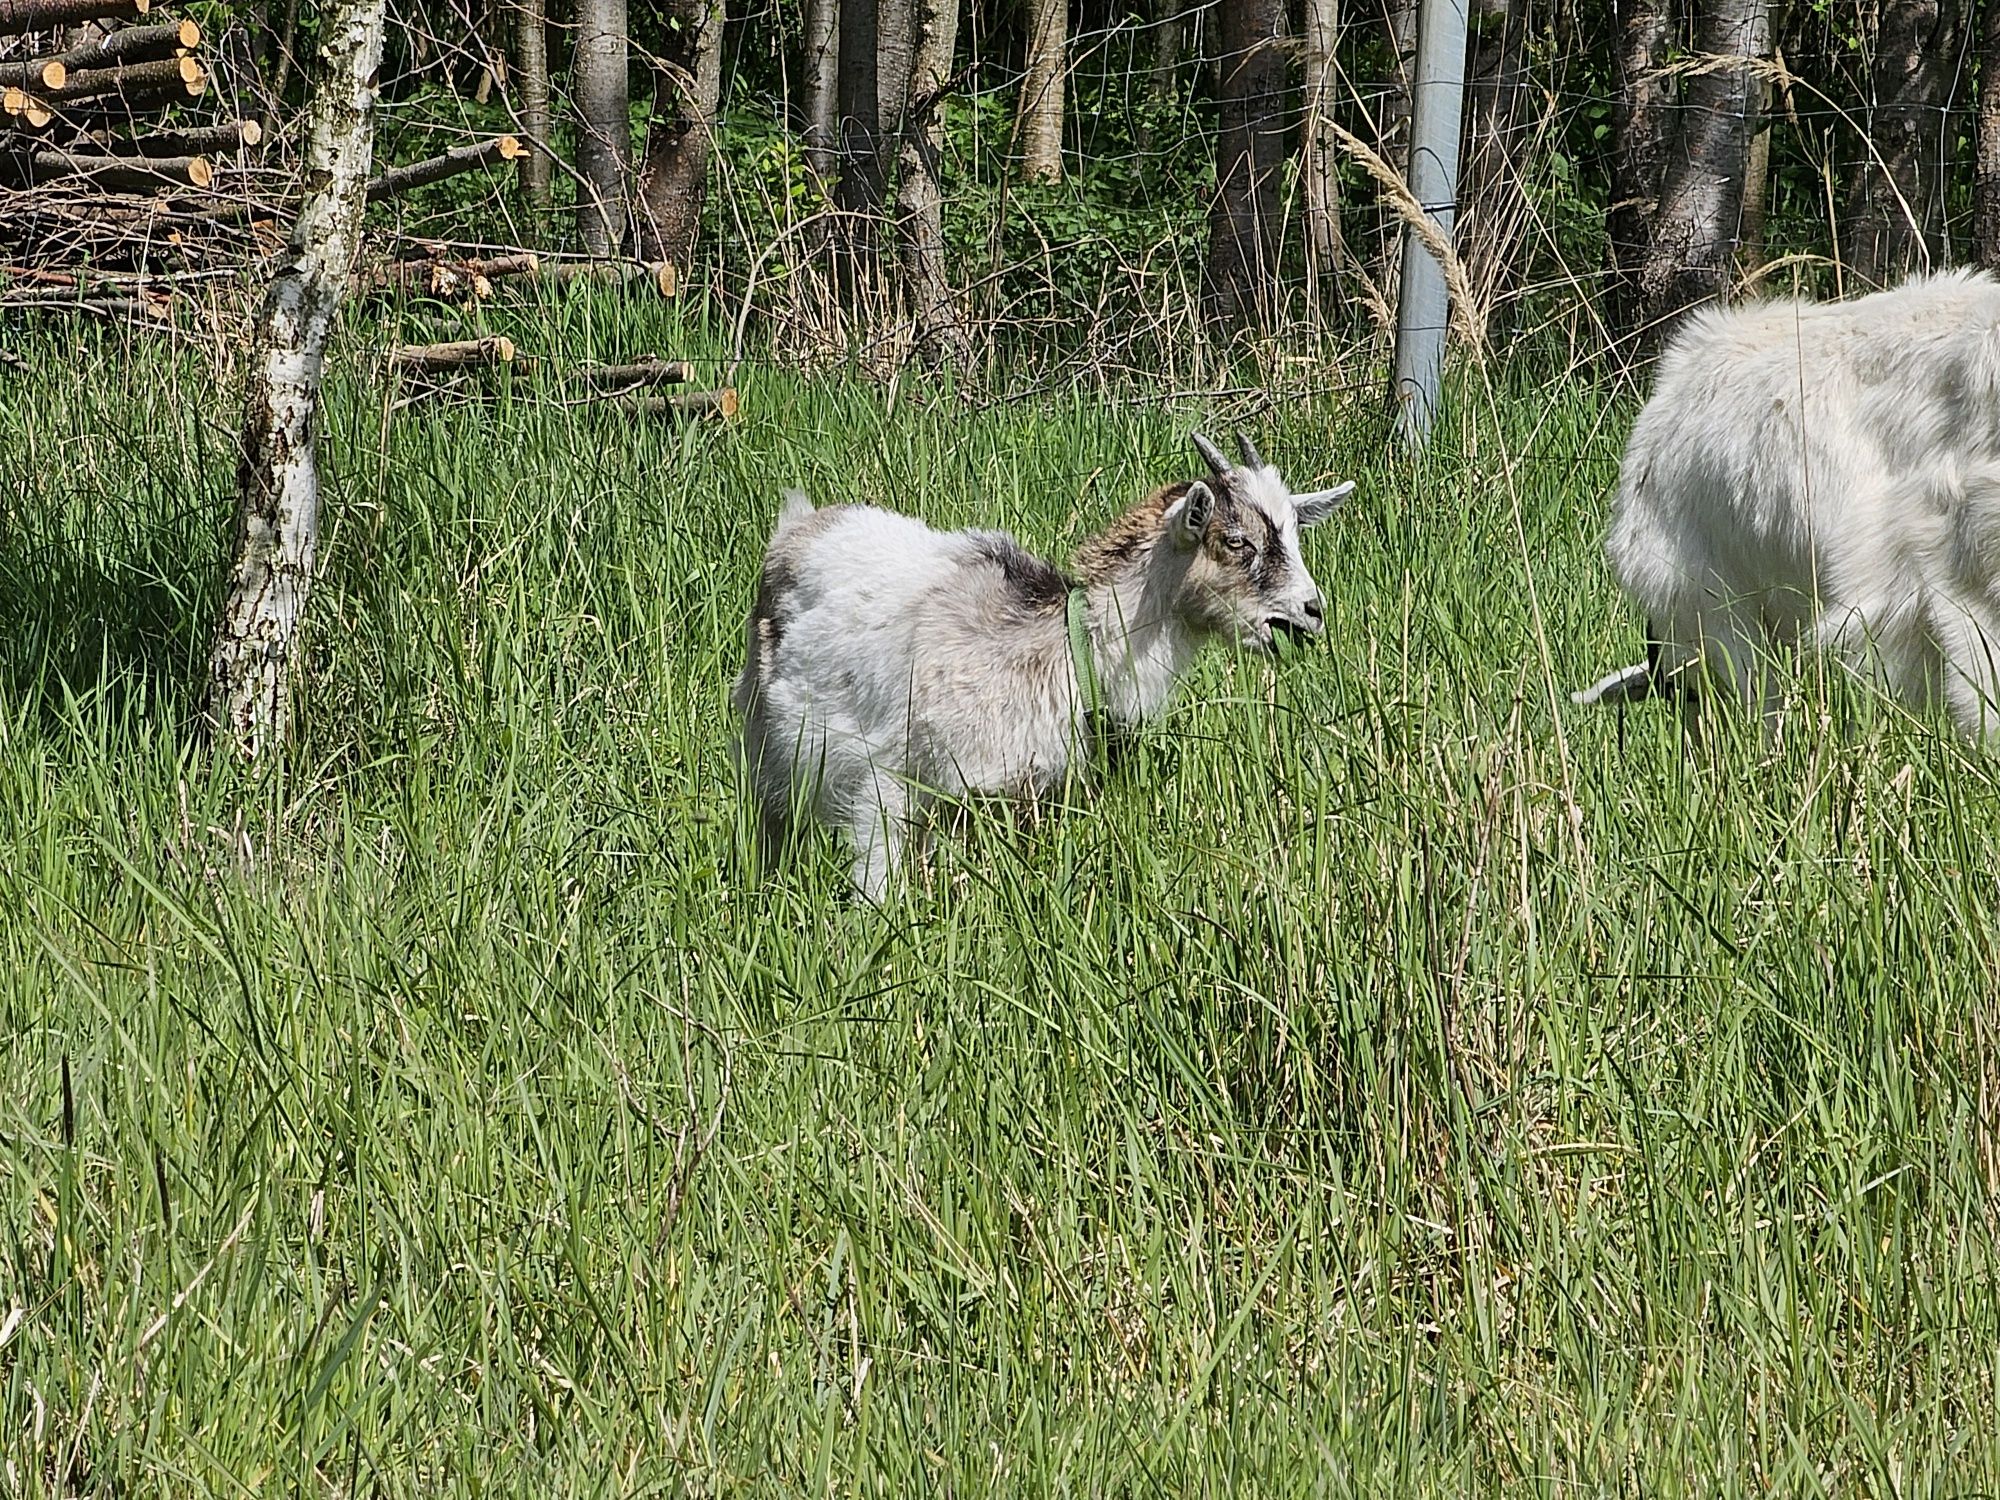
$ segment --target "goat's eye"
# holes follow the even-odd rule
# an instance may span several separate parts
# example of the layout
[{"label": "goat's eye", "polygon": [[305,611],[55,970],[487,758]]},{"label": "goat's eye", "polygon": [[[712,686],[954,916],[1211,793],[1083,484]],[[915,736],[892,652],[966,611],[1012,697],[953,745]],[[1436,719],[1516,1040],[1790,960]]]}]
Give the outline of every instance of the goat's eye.
[{"label": "goat's eye", "polygon": [[1234,552],[1241,553],[1246,553],[1253,550],[1253,545],[1249,538],[1240,534],[1231,534],[1224,539],[1228,548]]}]

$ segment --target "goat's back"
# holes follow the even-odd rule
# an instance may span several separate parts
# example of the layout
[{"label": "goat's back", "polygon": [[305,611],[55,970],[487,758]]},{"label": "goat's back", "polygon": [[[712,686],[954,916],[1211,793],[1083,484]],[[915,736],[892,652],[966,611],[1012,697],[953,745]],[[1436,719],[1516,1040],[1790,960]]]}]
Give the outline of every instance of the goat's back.
[{"label": "goat's back", "polygon": [[1953,532],[1965,526],[1967,497],[1985,488],[1966,474],[2000,464],[2000,287],[1983,275],[1954,272],[1915,280],[1895,290],[1833,305],[1783,301],[1696,314],[1671,345],[1625,450],[1607,550],[1619,582],[1654,617],[1684,615],[1692,599],[1745,601],[1781,616],[1804,614],[1807,600],[1857,598],[1919,581],[1936,568],[1955,566]]}]

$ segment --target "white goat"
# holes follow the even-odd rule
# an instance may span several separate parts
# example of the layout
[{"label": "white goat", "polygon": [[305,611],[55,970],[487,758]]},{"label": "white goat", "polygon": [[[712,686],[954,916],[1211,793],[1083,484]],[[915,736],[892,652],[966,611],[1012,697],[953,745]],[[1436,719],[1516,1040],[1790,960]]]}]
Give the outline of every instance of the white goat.
[{"label": "white goat", "polygon": [[853,848],[852,882],[872,900],[882,897],[915,821],[932,800],[982,792],[1034,799],[1056,788],[1091,736],[1140,721],[1158,709],[1199,648],[1215,637],[1267,652],[1277,631],[1315,636],[1324,629],[1322,598],[1300,555],[1299,531],[1328,516],[1354,486],[1295,496],[1244,438],[1244,466],[1234,468],[1198,433],[1193,436],[1212,477],[1161,488],[1079,549],[1075,583],[998,531],[937,532],[915,519],[864,506],[813,507],[804,495],[789,491],[764,559],[759,590],[747,622],[747,659],[732,696],[744,724],[738,752],[760,802],[767,848],[783,842],[796,809],[846,831]]},{"label": "white goat", "polygon": [[1757,658],[1771,645],[1825,646],[1903,702],[1919,707],[1942,700],[1967,737],[1993,737],[2000,720],[2000,342],[2000,286],[1984,276],[1954,271],[1836,305],[1787,301],[1696,314],[1672,343],[1626,449],[1606,548],[1613,573],[1648,619],[1648,658],[1575,695],[1577,702],[1635,701],[1659,692],[1683,696],[1691,710],[1697,670],[1773,722],[1780,704]]}]

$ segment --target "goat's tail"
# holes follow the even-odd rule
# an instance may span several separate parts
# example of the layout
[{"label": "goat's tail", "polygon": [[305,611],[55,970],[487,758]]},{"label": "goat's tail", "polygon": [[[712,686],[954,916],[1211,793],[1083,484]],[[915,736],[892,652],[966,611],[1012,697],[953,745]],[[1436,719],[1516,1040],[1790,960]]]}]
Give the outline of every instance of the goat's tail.
[{"label": "goat's tail", "polygon": [[814,513],[815,507],[804,491],[790,487],[782,492],[782,500],[773,535],[783,532],[799,520]]}]

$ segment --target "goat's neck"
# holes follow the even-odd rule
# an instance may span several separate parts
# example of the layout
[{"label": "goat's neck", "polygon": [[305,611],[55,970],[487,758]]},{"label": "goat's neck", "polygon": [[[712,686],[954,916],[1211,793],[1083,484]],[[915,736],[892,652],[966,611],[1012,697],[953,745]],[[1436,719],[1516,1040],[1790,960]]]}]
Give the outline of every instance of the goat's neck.
[{"label": "goat's neck", "polygon": [[1181,609],[1180,590],[1185,576],[1185,561],[1157,543],[1131,559],[1128,565],[1087,581],[1089,634],[1104,704],[1113,721],[1130,725],[1150,717],[1162,707],[1176,682],[1202,646],[1205,637],[1189,625]]}]

